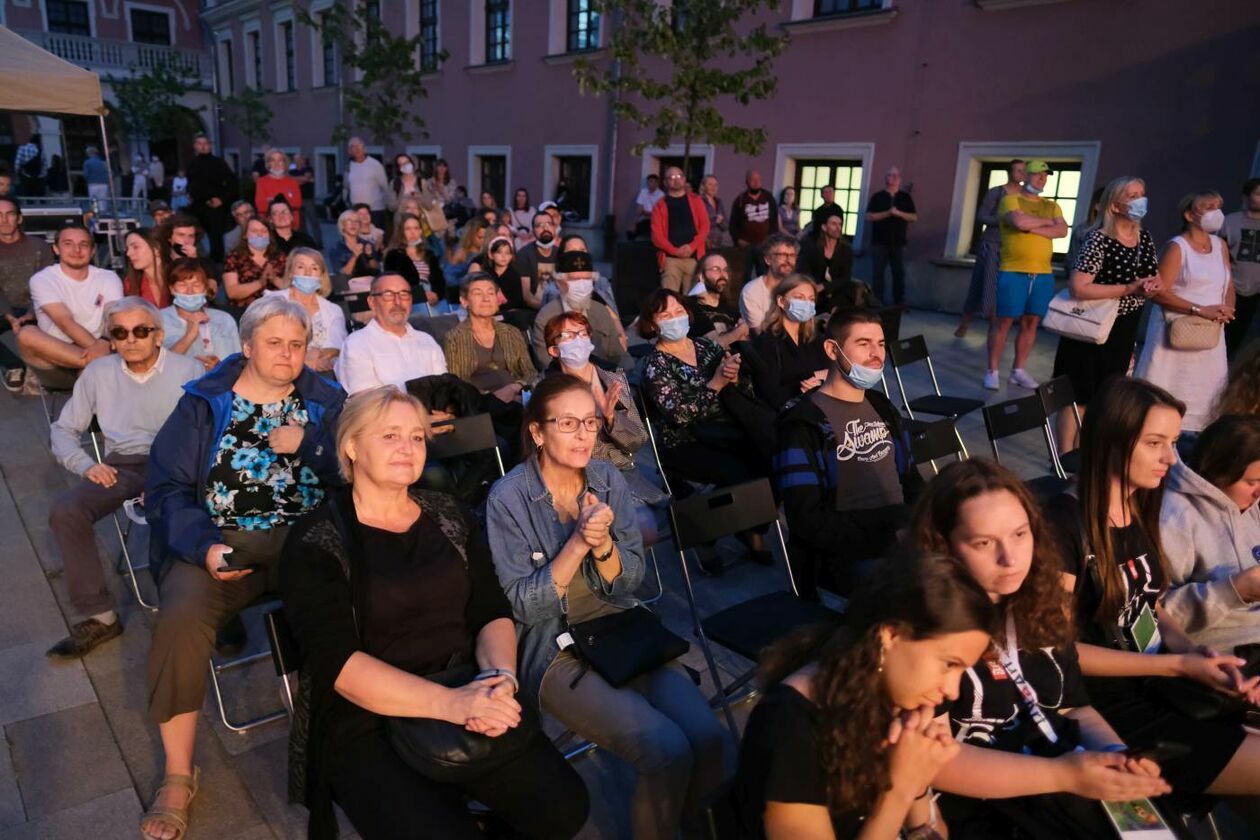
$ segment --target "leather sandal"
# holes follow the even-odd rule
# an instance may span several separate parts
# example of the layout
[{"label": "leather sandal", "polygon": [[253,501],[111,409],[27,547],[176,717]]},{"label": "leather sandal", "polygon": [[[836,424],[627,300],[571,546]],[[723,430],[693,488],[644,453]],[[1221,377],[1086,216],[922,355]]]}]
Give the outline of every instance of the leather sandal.
[{"label": "leather sandal", "polygon": [[[165,776],[154,795],[154,803],[142,818],[140,828],[142,835],[151,840],[158,840],[157,836],[145,831],[145,824],[151,821],[162,822],[176,829],[177,833],[169,840],[182,840],[188,831],[189,808],[199,789],[200,769],[195,766],[191,776],[183,774],[169,774]],[[169,786],[182,787],[189,791],[188,798],[183,808],[158,807],[156,803],[162,789]]]}]

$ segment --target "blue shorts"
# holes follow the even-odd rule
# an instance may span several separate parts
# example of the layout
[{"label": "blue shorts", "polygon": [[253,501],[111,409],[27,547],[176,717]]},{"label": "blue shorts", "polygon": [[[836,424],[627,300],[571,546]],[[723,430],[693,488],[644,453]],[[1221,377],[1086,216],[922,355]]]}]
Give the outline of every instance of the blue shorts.
[{"label": "blue shorts", "polygon": [[1055,293],[1053,273],[1035,274],[1007,271],[999,271],[996,280],[996,313],[998,317],[1013,318],[1029,315],[1044,317]]}]

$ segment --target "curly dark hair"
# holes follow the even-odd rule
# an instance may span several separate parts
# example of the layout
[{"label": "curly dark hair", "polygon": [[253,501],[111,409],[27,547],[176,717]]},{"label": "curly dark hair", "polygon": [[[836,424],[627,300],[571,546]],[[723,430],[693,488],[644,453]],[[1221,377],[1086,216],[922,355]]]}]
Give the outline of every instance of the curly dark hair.
[{"label": "curly dark hair", "polygon": [[[950,553],[950,535],[957,525],[958,513],[964,502],[987,492],[1009,492],[1020,502],[1028,516],[1034,547],[1032,563],[1027,577],[1017,592],[1003,599],[1002,607],[1014,614],[1018,641],[1026,649],[1049,647],[1062,648],[1072,643],[1075,637],[1070,598],[1061,581],[1062,561],[1053,531],[1024,483],[1011,471],[987,459],[973,458],[946,466],[920,493],[911,517],[907,537],[917,549],[946,554]],[[1005,635],[1000,627],[999,638]]]},{"label": "curly dark hair", "polygon": [[861,816],[891,787],[889,754],[881,742],[896,712],[883,678],[881,629],[892,628],[912,641],[978,630],[991,635],[997,626],[997,612],[992,602],[959,562],[941,555],[903,552],[885,561],[854,595],[841,628],[832,623],[801,628],[768,648],[762,656],[759,677],[764,685],[775,684],[811,662],[818,662],[812,685],[813,701],[819,709],[823,764],[828,786],[828,803],[833,814]]}]

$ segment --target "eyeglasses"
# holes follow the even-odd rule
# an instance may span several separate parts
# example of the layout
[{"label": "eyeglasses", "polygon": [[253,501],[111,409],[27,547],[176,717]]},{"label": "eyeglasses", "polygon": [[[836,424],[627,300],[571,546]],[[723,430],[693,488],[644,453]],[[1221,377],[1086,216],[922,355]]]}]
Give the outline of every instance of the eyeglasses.
[{"label": "eyeglasses", "polygon": [[558,431],[567,434],[575,433],[580,425],[588,432],[594,433],[599,431],[601,424],[600,418],[593,416],[580,418],[570,415],[566,415],[554,418],[548,418],[545,422],[555,424]]},{"label": "eyeglasses", "polygon": [[152,333],[156,332],[160,328],[144,325],[140,325],[129,330],[122,326],[113,327],[109,330],[109,334],[112,339],[119,342],[127,340],[128,335],[133,335],[138,339],[142,340],[148,338]]},{"label": "eyeglasses", "polygon": [[796,254],[794,251],[782,250],[766,252],[768,257],[779,259],[786,258],[795,258]]},{"label": "eyeglasses", "polygon": [[586,329],[575,331],[563,331],[558,334],[556,343],[565,343],[580,338],[590,338],[590,333]]},{"label": "eyeglasses", "polygon": [[413,299],[413,295],[411,291],[385,291],[381,292],[375,292],[369,293],[369,297],[373,297],[380,298],[386,302],[398,302],[409,301]]},{"label": "eyeglasses", "polygon": [[709,274],[729,275],[729,268],[726,266],[710,265],[704,269],[704,273]]}]

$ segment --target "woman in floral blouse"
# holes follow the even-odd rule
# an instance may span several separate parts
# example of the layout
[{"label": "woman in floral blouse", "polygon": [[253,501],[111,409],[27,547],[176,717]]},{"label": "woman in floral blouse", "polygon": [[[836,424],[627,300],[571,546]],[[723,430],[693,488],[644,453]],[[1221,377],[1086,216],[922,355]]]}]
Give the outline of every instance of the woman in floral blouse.
[{"label": "woman in floral blouse", "polygon": [[275,289],[275,281],[284,274],[286,258],[264,220],[256,218],[250,220],[238,245],[225,257],[223,278],[227,297],[234,306],[245,307],[261,297],[264,291]]}]

